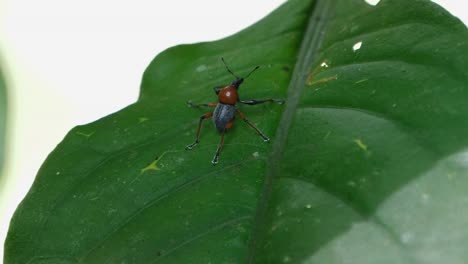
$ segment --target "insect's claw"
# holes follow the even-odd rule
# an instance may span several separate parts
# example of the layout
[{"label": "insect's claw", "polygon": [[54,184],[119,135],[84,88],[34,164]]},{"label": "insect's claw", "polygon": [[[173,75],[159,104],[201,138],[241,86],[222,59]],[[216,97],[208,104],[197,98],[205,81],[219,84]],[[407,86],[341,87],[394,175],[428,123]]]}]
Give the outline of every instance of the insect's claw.
[{"label": "insect's claw", "polygon": [[193,102],[190,100],[186,102],[187,106],[189,107],[193,107]]},{"label": "insect's claw", "polygon": [[285,100],[275,100],[273,101],[277,104],[284,104],[285,102]]},{"label": "insect's claw", "polygon": [[192,150],[198,143],[197,142],[186,146],[185,149],[188,150]]}]

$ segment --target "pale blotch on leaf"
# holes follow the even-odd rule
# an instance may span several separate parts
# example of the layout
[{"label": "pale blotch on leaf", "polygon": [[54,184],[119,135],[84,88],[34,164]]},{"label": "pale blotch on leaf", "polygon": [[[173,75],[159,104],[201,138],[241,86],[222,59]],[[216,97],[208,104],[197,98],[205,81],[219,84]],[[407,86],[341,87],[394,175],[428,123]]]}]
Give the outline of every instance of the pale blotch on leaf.
[{"label": "pale blotch on leaf", "polygon": [[368,150],[368,146],[360,139],[355,139],[354,141],[358,147],[365,151],[366,153]]},{"label": "pale blotch on leaf", "polygon": [[448,173],[447,176],[448,180],[453,180],[454,179],[456,175],[452,172]]},{"label": "pale blotch on leaf", "polygon": [[207,66],[205,65],[201,65],[197,67],[196,70],[198,72],[202,72],[206,70],[207,68]]},{"label": "pale blotch on leaf", "polygon": [[380,1],[381,0],[365,0],[366,3],[373,6],[377,5]]},{"label": "pale blotch on leaf", "polygon": [[348,181],[347,184],[348,186],[352,187],[356,187],[356,182],[352,181]]},{"label": "pale blotch on leaf", "polygon": [[145,117],[139,117],[138,119],[139,123],[141,123],[145,122],[149,120],[149,118]]},{"label": "pale blotch on leaf", "polygon": [[88,133],[83,132],[79,131],[75,133],[80,136],[82,136],[88,138],[90,138],[95,132],[95,131]]},{"label": "pale blotch on leaf", "polygon": [[409,244],[414,238],[414,234],[410,232],[405,232],[401,235],[400,239],[403,244]]},{"label": "pale blotch on leaf", "polygon": [[283,211],[279,209],[277,211],[277,216],[282,216],[283,215]]},{"label": "pale blotch on leaf", "polygon": [[360,41],[356,43],[353,45],[353,51],[355,52],[361,48],[362,46],[362,41]]},{"label": "pale blotch on leaf", "polygon": [[355,84],[363,83],[364,82],[368,81],[367,77],[366,79],[362,79],[355,82]]},{"label": "pale blotch on leaf", "polygon": [[429,194],[425,193],[424,192],[421,196],[421,198],[423,202],[424,203],[428,203],[430,198]]}]

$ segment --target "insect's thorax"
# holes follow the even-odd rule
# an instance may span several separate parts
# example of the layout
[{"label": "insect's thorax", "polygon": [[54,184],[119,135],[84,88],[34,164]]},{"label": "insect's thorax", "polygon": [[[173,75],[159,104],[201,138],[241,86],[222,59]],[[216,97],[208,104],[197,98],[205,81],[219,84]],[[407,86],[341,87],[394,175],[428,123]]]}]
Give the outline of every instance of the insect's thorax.
[{"label": "insect's thorax", "polygon": [[218,97],[219,102],[224,104],[235,105],[238,100],[238,94],[237,89],[236,89],[231,85],[229,85],[220,90]]}]

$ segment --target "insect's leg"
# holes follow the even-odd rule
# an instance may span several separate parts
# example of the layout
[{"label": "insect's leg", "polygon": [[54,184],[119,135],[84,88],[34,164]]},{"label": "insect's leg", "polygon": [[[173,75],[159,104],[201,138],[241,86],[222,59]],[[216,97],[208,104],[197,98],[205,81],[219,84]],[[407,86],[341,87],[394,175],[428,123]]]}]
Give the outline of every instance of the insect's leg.
[{"label": "insect's leg", "polygon": [[216,107],[217,103],[205,103],[195,104],[191,101],[188,101],[187,104],[189,107],[198,107],[202,106],[209,107]]},{"label": "insect's leg", "polygon": [[268,98],[269,99],[254,100],[256,99],[246,100],[240,100],[239,102],[244,104],[253,105],[259,104],[267,102],[273,102],[279,104],[283,104],[285,102],[284,100]]},{"label": "insect's leg", "polygon": [[218,163],[218,158],[222,149],[222,148],[224,144],[224,136],[226,129],[221,132],[221,136],[219,144],[214,157],[212,161],[212,164],[215,165]]},{"label": "insect's leg", "polygon": [[199,138],[202,124],[203,120],[209,118],[213,116],[213,113],[208,113],[204,115],[200,117],[200,118],[197,130],[196,138],[195,142],[187,146],[186,145],[186,150],[190,150],[194,148],[199,142]]},{"label": "insect's leg", "polygon": [[241,111],[237,110],[242,120],[255,130],[259,136],[261,136],[264,141],[264,142],[268,142],[270,139],[261,132],[256,126],[251,123]]},{"label": "insect's leg", "polygon": [[227,124],[225,128],[221,133],[221,139],[214,157],[212,161],[212,164],[215,165],[218,163],[218,159],[221,151],[224,144],[224,135],[226,130],[231,128],[233,126],[234,122],[234,120],[233,120]]}]

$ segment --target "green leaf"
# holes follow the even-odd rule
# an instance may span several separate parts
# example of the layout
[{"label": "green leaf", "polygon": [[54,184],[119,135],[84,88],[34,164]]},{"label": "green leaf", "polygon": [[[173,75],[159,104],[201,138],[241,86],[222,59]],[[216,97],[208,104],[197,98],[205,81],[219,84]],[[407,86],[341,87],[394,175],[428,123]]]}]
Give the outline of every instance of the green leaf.
[{"label": "green leaf", "polygon": [[[427,1],[383,0],[374,7],[360,0],[320,1],[291,0],[263,20],[235,35],[216,42],[177,46],[159,54],[144,73],[139,102],[94,123],[73,129],[47,159],[29,193],[16,212],[11,224],[5,247],[5,263],[390,263],[466,263],[468,236],[465,230],[468,220],[468,148],[468,89],[468,32],[465,26],[439,7]],[[237,74],[244,75],[257,65],[262,67],[239,88],[241,98],[288,98],[285,105],[242,106],[242,111],[273,140],[267,145],[247,126],[239,121],[227,135],[219,166],[213,167],[210,162],[220,138],[209,122],[204,125],[200,144],[192,151],[184,150],[185,145],[193,142],[199,116],[211,110],[186,108],[185,101],[208,102],[216,100],[212,87],[229,83],[232,79],[220,61],[223,56]]]}]

